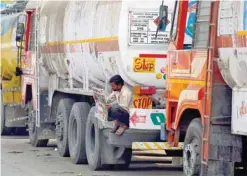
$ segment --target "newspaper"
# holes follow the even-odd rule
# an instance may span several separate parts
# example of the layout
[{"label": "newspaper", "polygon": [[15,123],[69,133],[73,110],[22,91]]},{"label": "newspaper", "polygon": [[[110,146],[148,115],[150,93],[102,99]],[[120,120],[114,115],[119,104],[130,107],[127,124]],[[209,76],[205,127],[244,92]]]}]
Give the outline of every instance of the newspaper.
[{"label": "newspaper", "polygon": [[101,103],[106,104],[106,97],[105,99],[106,95],[104,89],[101,89],[93,87],[92,88],[94,96],[96,102],[100,102]]},{"label": "newspaper", "polygon": [[108,111],[106,107],[107,103],[106,102],[106,95],[104,89],[100,89],[98,88],[92,87],[93,92],[95,101],[96,103],[96,109],[95,116],[100,119],[106,121],[108,120]]}]

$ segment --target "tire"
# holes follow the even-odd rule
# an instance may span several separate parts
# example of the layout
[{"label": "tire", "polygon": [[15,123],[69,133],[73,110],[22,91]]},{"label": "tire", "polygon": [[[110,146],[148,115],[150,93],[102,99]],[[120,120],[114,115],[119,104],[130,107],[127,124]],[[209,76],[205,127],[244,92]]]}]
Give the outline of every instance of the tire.
[{"label": "tire", "polygon": [[102,168],[101,162],[101,158],[100,141],[100,132],[98,127],[97,120],[95,116],[95,107],[92,107],[89,113],[86,126],[86,153],[89,166],[90,169],[94,171]]},{"label": "tire", "polygon": [[[95,116],[95,107],[92,107],[89,113],[86,126],[86,152],[89,168],[94,171],[104,169],[124,170],[128,168],[130,164],[132,155],[132,149],[128,149],[120,148],[116,147],[113,151],[110,149],[103,147],[101,141],[100,135],[100,131],[98,125],[97,119]],[[112,154],[117,156],[126,162],[123,164],[102,164],[101,161],[101,152],[102,152],[108,156],[108,152],[115,152]],[[113,155],[111,154],[113,153],[109,153],[109,156]]]},{"label": "tire", "polygon": [[86,123],[88,115],[90,110],[90,106],[88,103],[82,102],[78,102],[73,105],[70,115],[69,122],[68,131],[69,151],[72,162],[76,164],[85,164],[87,163],[87,159],[85,145],[85,139]]},{"label": "tire", "polygon": [[40,140],[38,138],[38,130],[36,126],[36,119],[35,114],[36,114],[34,110],[33,109],[32,102],[29,102],[28,105],[28,117],[29,115],[28,122],[28,130],[30,142],[33,145],[31,146],[38,147],[43,147],[47,146],[48,141],[49,141],[48,139],[44,139]]},{"label": "tire", "polygon": [[69,153],[68,138],[68,125],[70,113],[71,110],[73,105],[75,102],[74,100],[69,98],[65,98],[60,100],[57,108],[56,117],[56,130],[57,148],[60,155],[60,156],[65,157],[69,157]]},{"label": "tire", "polygon": [[10,135],[12,130],[12,128],[8,127],[5,126],[5,108],[2,100],[1,109],[1,135]]},{"label": "tire", "polygon": [[195,118],[197,119],[193,119],[189,125],[189,126],[186,133],[184,145],[183,154],[183,170],[185,175],[188,176],[196,176],[200,175],[201,160],[201,156],[200,151],[201,151],[202,133],[202,127],[201,122],[199,118]]}]

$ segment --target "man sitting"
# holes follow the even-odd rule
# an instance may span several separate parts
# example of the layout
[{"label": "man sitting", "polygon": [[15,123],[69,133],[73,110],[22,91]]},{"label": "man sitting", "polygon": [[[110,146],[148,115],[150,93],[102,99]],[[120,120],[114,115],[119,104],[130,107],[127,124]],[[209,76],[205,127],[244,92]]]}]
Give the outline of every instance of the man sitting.
[{"label": "man sitting", "polygon": [[[107,105],[108,104],[112,103],[114,104],[112,104],[107,106],[108,110],[108,115],[114,120],[114,124],[113,128],[110,132],[117,134],[115,135],[121,136],[124,132],[126,130],[129,128],[129,109],[132,104],[132,91],[125,85],[123,80],[120,75],[115,75],[109,81],[113,92],[110,95],[106,100]],[[117,102],[115,103],[112,102]]]}]

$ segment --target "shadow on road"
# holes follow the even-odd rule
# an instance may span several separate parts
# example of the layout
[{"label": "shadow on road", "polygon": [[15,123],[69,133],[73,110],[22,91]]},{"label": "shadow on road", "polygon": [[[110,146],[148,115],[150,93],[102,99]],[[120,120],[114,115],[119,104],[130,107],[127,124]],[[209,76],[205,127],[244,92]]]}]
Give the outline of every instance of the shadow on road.
[{"label": "shadow on road", "polygon": [[[147,171],[158,171],[156,170],[163,171],[161,170],[168,171],[183,171],[183,168],[181,167],[176,167],[165,165],[159,165],[159,163],[155,163],[154,166],[150,166],[150,163],[149,165],[147,164],[143,165],[142,163],[143,166],[136,166],[135,164],[131,164],[131,167],[127,170],[125,171],[138,171],[142,170]],[[144,166],[146,167],[143,167]]]}]

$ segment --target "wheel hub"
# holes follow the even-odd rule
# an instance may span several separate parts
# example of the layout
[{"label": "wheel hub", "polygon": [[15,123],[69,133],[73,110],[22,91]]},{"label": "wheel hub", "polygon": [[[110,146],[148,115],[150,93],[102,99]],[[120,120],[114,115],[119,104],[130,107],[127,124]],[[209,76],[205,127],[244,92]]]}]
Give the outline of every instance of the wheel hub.
[{"label": "wheel hub", "polygon": [[61,115],[61,113],[56,120],[56,135],[58,140],[61,141],[63,140],[63,130],[64,126],[63,123],[64,125],[63,119]]},{"label": "wheel hub", "polygon": [[196,152],[194,146],[191,144],[187,144],[184,149],[183,157],[184,163],[183,161],[184,165],[184,172],[185,172],[187,176],[190,176],[194,174],[195,173],[196,157]]}]

